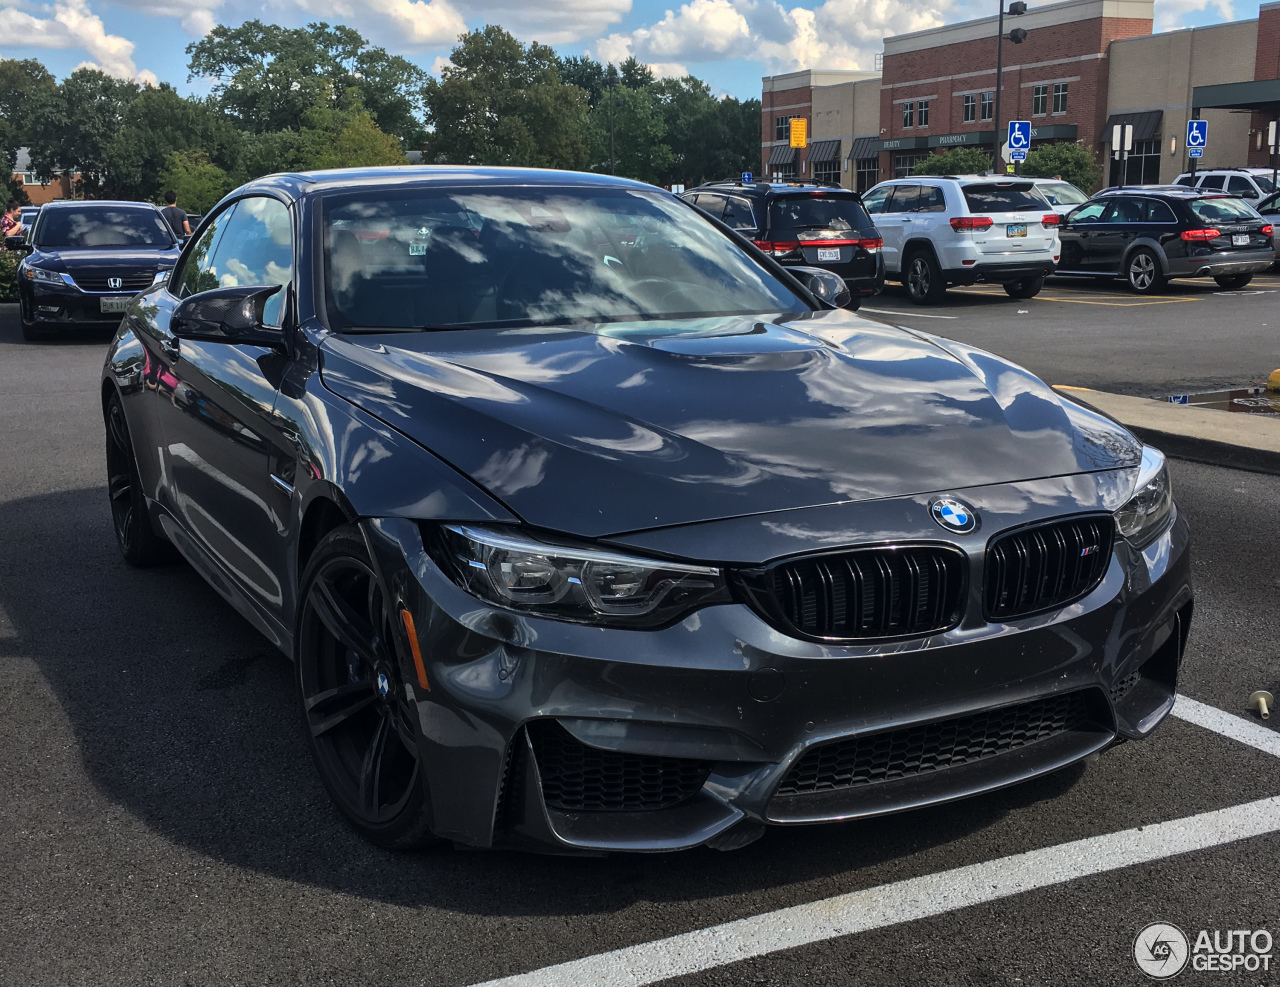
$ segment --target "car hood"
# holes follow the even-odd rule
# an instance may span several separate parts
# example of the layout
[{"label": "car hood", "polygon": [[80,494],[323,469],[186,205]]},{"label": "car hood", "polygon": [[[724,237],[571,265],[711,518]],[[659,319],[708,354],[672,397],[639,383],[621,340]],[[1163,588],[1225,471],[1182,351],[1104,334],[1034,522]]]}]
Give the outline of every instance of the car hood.
[{"label": "car hood", "polygon": [[574,327],[328,336],[322,347],[322,379],[328,388],[412,437],[480,485],[531,525],[593,537],[712,519],[1133,466],[1139,461],[1141,444],[1115,422],[1063,400],[1031,373],[984,351],[831,310],[773,322],[741,317]]},{"label": "car hood", "polygon": [[104,247],[100,248],[42,248],[32,255],[31,260],[46,268],[72,273],[77,271],[152,272],[173,267],[179,255],[178,249]]}]

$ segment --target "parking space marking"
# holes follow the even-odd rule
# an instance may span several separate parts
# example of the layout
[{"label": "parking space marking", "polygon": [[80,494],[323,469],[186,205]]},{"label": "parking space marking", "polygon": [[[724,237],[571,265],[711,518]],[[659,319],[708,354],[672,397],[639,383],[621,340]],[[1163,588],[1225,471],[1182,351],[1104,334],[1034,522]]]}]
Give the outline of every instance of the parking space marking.
[{"label": "parking space marking", "polygon": [[958,316],[941,315],[936,315],[912,312],[909,310],[889,310],[874,308],[870,308],[863,306],[859,311],[900,316],[906,316],[939,319],[955,320],[959,318]]},{"label": "parking space marking", "polygon": [[[477,984],[472,987],[597,987],[601,985],[639,987],[785,950],[927,918],[1096,875],[1216,847],[1280,831],[1280,795],[1228,808],[1087,838],[845,894]],[[1262,726],[1180,695],[1173,716],[1280,758],[1280,735]]]}]

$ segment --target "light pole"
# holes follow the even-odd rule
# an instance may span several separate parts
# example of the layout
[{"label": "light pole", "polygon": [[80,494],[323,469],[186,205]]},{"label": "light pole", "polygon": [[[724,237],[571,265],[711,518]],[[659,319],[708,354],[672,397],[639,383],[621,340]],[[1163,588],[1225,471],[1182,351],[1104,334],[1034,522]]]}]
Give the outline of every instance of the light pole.
[{"label": "light pole", "polygon": [[609,145],[610,165],[609,174],[614,174],[616,169],[615,164],[614,135],[615,111],[616,100],[614,95],[615,89],[619,82],[618,76],[614,67],[610,64],[608,74],[604,80],[609,104]]},{"label": "light pole", "polygon": [[[1003,56],[1003,43],[1005,36],[1003,27],[1005,13],[1004,0],[1000,0],[998,24],[997,59],[994,111],[993,158],[999,158],[1002,145],[1000,138]],[[1008,11],[1011,16],[1019,16],[1027,12],[1027,4],[1021,0],[1014,0],[1009,6]],[[1025,39],[1027,32],[1019,28],[1010,32],[1009,39],[1012,43],[1019,44]]]}]

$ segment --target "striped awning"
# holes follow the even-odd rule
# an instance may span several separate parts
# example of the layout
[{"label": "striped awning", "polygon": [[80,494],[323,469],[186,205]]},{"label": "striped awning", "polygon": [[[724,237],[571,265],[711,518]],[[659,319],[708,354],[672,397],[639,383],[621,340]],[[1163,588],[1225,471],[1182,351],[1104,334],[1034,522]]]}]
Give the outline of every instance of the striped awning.
[{"label": "striped awning", "polygon": [[785,144],[774,147],[767,162],[770,166],[795,164],[798,149],[793,148],[788,145]]},{"label": "striped awning", "polygon": [[848,158],[854,160],[864,160],[878,157],[880,140],[878,134],[854,136]]},{"label": "striped awning", "polygon": [[1100,143],[1110,143],[1113,127],[1117,125],[1123,127],[1131,124],[1133,128],[1133,137],[1135,141],[1152,139],[1161,136],[1162,110],[1140,112],[1111,114],[1100,137]]},{"label": "striped awning", "polygon": [[810,147],[808,158],[809,163],[821,163],[839,160],[840,139],[816,141]]}]

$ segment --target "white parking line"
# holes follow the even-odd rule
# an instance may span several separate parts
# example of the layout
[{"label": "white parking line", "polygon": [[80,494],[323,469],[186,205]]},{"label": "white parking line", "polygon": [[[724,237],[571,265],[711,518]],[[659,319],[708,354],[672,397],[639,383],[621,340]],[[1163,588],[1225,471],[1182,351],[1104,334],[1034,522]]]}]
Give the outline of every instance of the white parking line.
[{"label": "white parking line", "polygon": [[933,315],[903,310],[885,310],[861,306],[859,311],[915,318],[913,317],[940,319],[955,320],[959,318],[955,316],[939,315]]},{"label": "white parking line", "polygon": [[[1280,831],[1280,800],[1279,796],[1179,819],[1096,836],[825,899],[491,981],[474,987],[637,987],[800,946],[926,918],[1095,875]],[[1181,696],[1173,712],[1178,718],[1280,757],[1280,735],[1257,724]]]}]

